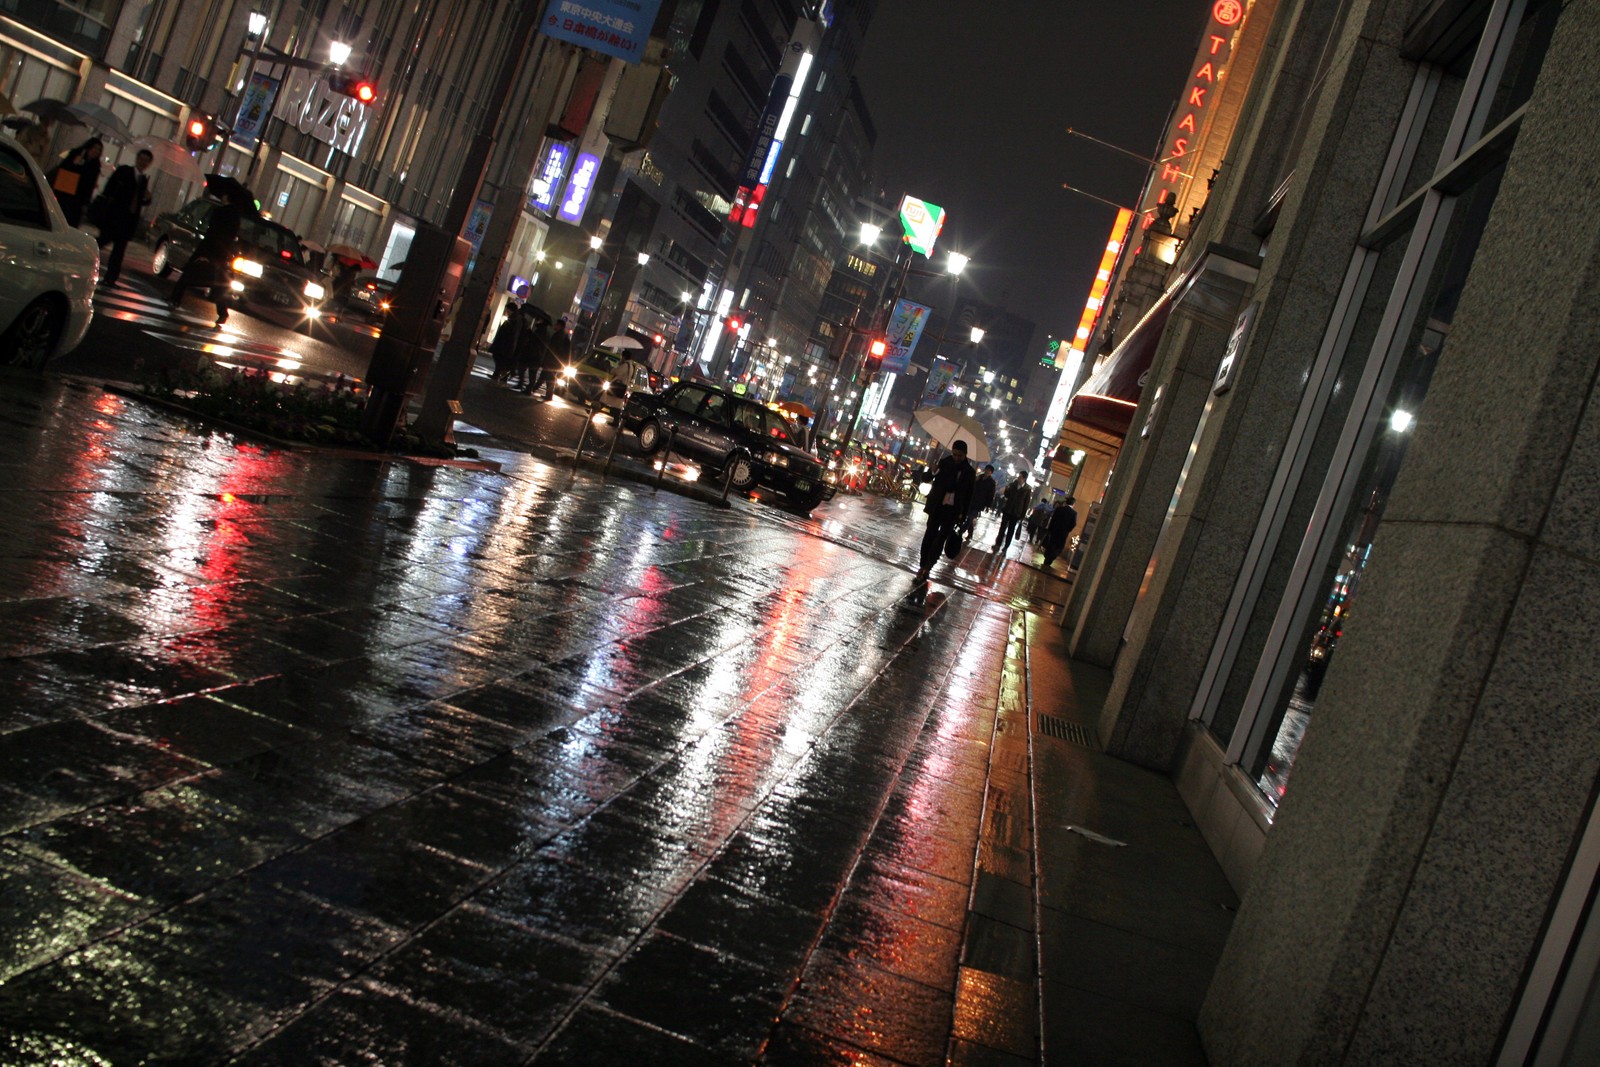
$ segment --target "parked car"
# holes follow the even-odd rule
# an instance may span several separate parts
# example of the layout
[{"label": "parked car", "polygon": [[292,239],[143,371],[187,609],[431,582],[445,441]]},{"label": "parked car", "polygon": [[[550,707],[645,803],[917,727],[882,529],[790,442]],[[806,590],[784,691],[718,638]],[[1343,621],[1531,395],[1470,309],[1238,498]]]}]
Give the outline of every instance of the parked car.
[{"label": "parked car", "polygon": [[380,278],[375,275],[364,275],[356,279],[349,290],[345,292],[342,302],[344,310],[356,313],[374,321],[386,318],[391,310],[396,282]]},{"label": "parked car", "polygon": [[98,274],[98,250],[95,237],[68,224],[38,165],[8,135],[0,136],[0,362],[40,369],[52,358],[69,352],[82,340],[93,314],[92,297]]},{"label": "parked car", "polygon": [[554,389],[568,399],[583,403],[590,403],[600,396],[625,358],[620,354],[596,348],[583,358],[569,363],[563,368],[554,385]]},{"label": "parked car", "polygon": [[672,451],[729,479],[732,488],[742,491],[763,487],[778,492],[803,513],[834,495],[834,488],[825,482],[822,463],[797,445],[798,434],[786,417],[749,398],[710,383],[682,381],[669,386],[663,393],[630,396],[622,412],[623,427],[636,433],[640,448],[648,456],[665,449],[670,436]]},{"label": "parked car", "polygon": [[[307,320],[320,317],[327,290],[321,278],[311,268],[309,255],[291,229],[256,215],[246,214],[239,228],[238,253],[230,265],[229,277],[234,306],[247,310],[251,303],[288,310]],[[206,197],[192,201],[177,212],[160,214],[152,225],[152,270],[162,278],[187,264],[220,202]]]}]

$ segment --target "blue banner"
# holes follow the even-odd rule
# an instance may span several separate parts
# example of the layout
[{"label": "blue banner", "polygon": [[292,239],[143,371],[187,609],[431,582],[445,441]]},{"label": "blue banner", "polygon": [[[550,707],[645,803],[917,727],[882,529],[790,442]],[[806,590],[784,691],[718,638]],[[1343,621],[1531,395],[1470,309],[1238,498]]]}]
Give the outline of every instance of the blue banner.
[{"label": "blue banner", "polygon": [[903,374],[909,367],[911,352],[916,346],[927,323],[931,308],[903,298],[897,302],[886,332],[887,351],[882,366],[885,371]]},{"label": "blue banner", "polygon": [[274,103],[280,84],[279,80],[262,73],[252,73],[249,83],[244,88],[232,134],[232,140],[253,147],[261,135],[268,118],[272,113]]},{"label": "blue banner", "polygon": [[586,275],[579,299],[580,308],[585,311],[593,313],[598,309],[608,284],[609,274],[596,269],[590,269]]},{"label": "blue banner", "polygon": [[660,5],[660,0],[550,0],[541,28],[546,37],[566,41],[635,64],[639,63]]}]

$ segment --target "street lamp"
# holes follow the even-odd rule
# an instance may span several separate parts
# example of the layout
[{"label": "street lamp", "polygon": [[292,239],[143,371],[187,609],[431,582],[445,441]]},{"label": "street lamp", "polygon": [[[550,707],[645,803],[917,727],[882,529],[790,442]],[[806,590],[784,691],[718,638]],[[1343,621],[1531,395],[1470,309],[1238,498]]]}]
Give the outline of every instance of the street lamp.
[{"label": "street lamp", "polygon": [[342,66],[349,59],[352,52],[352,46],[344,42],[336,40],[329,43],[329,56],[333,66]]},{"label": "street lamp", "polygon": [[882,226],[871,222],[863,222],[860,226],[860,243],[866,245],[873,245],[882,234]]}]

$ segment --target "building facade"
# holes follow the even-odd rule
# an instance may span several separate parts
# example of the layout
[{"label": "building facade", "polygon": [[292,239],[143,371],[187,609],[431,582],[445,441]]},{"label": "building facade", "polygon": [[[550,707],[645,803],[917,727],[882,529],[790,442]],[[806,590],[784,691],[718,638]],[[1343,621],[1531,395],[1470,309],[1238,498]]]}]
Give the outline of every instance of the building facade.
[{"label": "building facade", "polygon": [[1593,1063],[1600,1045],[1600,920],[1591,907],[1600,884],[1600,720],[1590,636],[1600,625],[1600,564],[1590,488],[1599,447],[1600,323],[1593,280],[1600,257],[1600,213],[1582,180],[1600,161],[1600,142],[1579,128],[1599,92],[1600,2],[1582,0],[1281,0],[1262,39],[1258,70],[1202,209],[1176,241],[1149,367],[1063,621],[1074,655],[1112,672],[1098,733],[1109,752],[1171,773],[1243,901],[1199,1019],[1213,1063]]}]

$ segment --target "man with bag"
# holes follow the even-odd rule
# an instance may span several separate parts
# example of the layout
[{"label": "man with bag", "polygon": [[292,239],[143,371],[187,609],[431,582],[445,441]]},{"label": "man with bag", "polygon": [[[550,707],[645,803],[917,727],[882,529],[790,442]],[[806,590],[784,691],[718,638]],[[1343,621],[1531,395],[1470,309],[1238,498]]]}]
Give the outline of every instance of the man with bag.
[{"label": "man with bag", "polygon": [[1019,471],[1012,483],[1008,484],[1002,492],[1001,517],[1001,526],[995,548],[1003,554],[1009,547],[1014,538],[1019,524],[1027,513],[1032,492],[1025,471]]},{"label": "man with bag", "polygon": [[180,307],[187,289],[209,287],[217,310],[216,326],[222,326],[228,319],[228,269],[234,253],[247,201],[242,193],[230,189],[225,195],[225,203],[212,212],[208,224],[169,299],[173,307]]},{"label": "man with bag", "polygon": [[962,529],[967,518],[976,477],[974,469],[967,457],[968,446],[964,440],[955,440],[951,446],[951,454],[941,458],[935,469],[924,510],[929,515],[920,553],[920,566],[914,580],[919,585],[927,582],[942,549],[953,558],[960,554]]},{"label": "man with bag", "polygon": [[134,164],[118,166],[108,180],[103,192],[89,204],[90,221],[99,228],[99,246],[103,249],[110,243],[111,251],[100,280],[100,285],[109,286],[115,284],[119,276],[127,244],[138,231],[143,207],[151,202],[146,172],[153,161],[153,153],[147,149],[139,149]]}]

